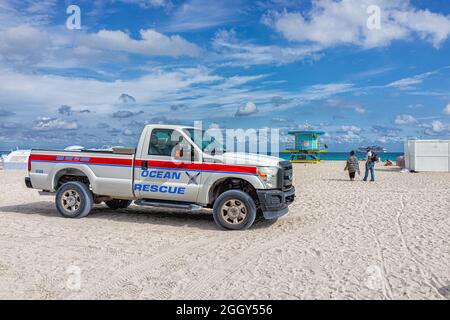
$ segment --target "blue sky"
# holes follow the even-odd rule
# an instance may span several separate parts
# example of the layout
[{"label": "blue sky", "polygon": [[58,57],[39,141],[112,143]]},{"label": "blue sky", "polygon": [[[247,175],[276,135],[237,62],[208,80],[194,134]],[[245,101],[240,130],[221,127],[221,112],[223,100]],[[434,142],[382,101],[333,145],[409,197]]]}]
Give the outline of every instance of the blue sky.
[{"label": "blue sky", "polygon": [[[243,1],[239,0],[172,0],[36,1],[1,0],[0,5],[0,150],[18,147],[63,147],[76,144],[88,147],[135,144],[145,123],[175,123],[192,124],[194,120],[203,120],[204,126],[219,125],[224,128],[280,128],[283,143],[288,143],[287,130],[302,128],[306,121],[311,128],[327,131],[324,139],[333,151],[344,151],[359,145],[380,144],[392,151],[401,150],[405,138],[450,138],[450,5],[444,0],[411,1],[403,0],[304,0],[298,1],[276,0]],[[81,30],[73,30],[66,28],[67,7],[73,3],[81,9]],[[377,28],[368,28],[367,21],[374,17],[368,8],[374,5],[380,10],[380,23]]]}]

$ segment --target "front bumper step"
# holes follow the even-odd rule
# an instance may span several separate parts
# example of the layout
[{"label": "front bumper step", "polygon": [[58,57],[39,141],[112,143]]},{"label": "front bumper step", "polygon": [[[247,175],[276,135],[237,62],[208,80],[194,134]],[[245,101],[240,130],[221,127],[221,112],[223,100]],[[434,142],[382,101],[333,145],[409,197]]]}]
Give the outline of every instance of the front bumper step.
[{"label": "front bumper step", "polygon": [[288,206],[294,201],[295,197],[295,189],[296,188],[292,187],[286,191],[276,190],[257,190],[257,193],[260,204],[261,209],[263,213],[265,219],[274,219],[284,215],[288,213]]}]

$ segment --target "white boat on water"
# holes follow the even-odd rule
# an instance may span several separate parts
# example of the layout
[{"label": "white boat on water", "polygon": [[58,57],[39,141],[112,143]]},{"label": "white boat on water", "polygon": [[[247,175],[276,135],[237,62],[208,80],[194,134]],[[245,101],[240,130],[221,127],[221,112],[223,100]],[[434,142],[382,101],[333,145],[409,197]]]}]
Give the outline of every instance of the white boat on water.
[{"label": "white boat on water", "polygon": [[7,170],[10,169],[27,169],[28,162],[28,158],[30,154],[31,150],[16,150],[14,151],[13,151],[7,155],[2,157],[3,161],[3,169]]},{"label": "white boat on water", "polygon": [[64,149],[66,151],[80,151],[85,150],[85,147],[76,145],[72,146],[69,146]]}]

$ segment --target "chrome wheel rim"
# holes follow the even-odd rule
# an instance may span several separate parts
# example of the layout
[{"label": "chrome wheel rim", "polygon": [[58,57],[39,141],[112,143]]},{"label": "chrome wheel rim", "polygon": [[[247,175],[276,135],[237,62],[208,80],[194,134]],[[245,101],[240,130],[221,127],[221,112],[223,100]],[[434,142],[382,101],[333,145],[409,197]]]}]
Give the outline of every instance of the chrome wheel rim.
[{"label": "chrome wheel rim", "polygon": [[80,208],[81,204],[81,197],[79,193],[75,190],[71,189],[70,190],[66,190],[63,194],[61,198],[61,204],[62,206],[66,211],[73,212],[77,211]]},{"label": "chrome wheel rim", "polygon": [[227,223],[235,225],[242,223],[245,219],[247,215],[247,208],[242,201],[235,199],[231,199],[226,201],[225,201],[221,208],[221,213],[222,217]]}]

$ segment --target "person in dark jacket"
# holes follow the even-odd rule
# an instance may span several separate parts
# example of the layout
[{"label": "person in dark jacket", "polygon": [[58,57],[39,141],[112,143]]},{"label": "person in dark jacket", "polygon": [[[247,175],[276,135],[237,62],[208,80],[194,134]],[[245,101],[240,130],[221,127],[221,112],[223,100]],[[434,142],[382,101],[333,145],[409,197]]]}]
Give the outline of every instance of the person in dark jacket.
[{"label": "person in dark jacket", "polygon": [[356,180],[355,179],[355,175],[357,171],[359,176],[360,174],[359,162],[356,156],[354,151],[351,151],[347,160],[345,169],[343,170],[348,170],[350,179],[352,181]]}]

